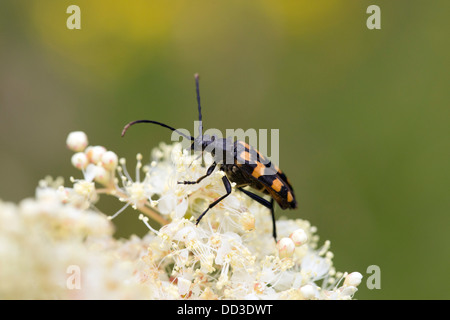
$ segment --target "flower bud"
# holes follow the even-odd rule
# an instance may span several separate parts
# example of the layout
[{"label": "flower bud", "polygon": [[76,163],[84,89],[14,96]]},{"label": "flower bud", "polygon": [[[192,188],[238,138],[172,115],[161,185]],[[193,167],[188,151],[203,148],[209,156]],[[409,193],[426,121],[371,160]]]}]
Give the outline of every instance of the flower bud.
[{"label": "flower bud", "polygon": [[308,239],[306,232],[302,229],[298,229],[291,233],[291,235],[289,237],[294,243],[296,246],[300,246],[306,243]]},{"label": "flower bud", "polygon": [[280,258],[291,257],[295,249],[295,245],[293,241],[289,238],[285,237],[286,238],[283,238],[278,241],[276,246],[279,252],[279,254]]},{"label": "flower bud", "polygon": [[361,273],[357,272],[352,272],[346,276],[344,283],[345,286],[351,286],[356,287],[360,284],[363,277]]},{"label": "flower bud", "polygon": [[117,167],[118,161],[118,156],[112,151],[107,151],[102,155],[101,160],[102,163],[104,168],[108,170],[113,170]]},{"label": "flower bud", "polygon": [[88,144],[88,141],[87,136],[84,132],[80,131],[76,131],[69,133],[69,134],[66,140],[66,144],[69,149],[76,152],[79,152],[84,150]]},{"label": "flower bud", "polygon": [[308,284],[306,285],[305,285],[300,288],[300,292],[302,293],[304,299],[311,299],[315,297],[315,290],[313,286],[309,284]]},{"label": "flower bud", "polygon": [[106,148],[105,148],[102,146],[91,146],[86,149],[86,153],[88,158],[90,162],[95,164],[99,163],[102,159],[103,154],[106,153]]},{"label": "flower bud", "polygon": [[85,153],[83,152],[78,152],[74,154],[71,159],[72,165],[76,168],[80,170],[83,169],[85,169],[88,164],[88,159]]}]

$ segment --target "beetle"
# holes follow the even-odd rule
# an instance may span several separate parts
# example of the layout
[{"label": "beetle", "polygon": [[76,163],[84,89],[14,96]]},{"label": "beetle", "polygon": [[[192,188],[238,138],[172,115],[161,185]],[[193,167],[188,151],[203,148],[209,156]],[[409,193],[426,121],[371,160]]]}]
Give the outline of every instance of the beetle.
[{"label": "beetle", "polygon": [[[196,93],[197,99],[199,119],[199,135],[197,138],[187,135],[168,125],[157,121],[149,120],[137,120],[126,124],[122,131],[122,138],[131,126],[140,123],[146,123],[155,124],[169,129],[192,141],[191,150],[211,153],[213,157],[214,161],[207,169],[206,173],[194,181],[178,181],[178,184],[197,184],[212,174],[218,165],[219,170],[226,172],[222,180],[226,193],[210,204],[206,210],[196,219],[196,226],[209,210],[215,206],[232,193],[232,187],[230,181],[235,183],[237,189],[265,207],[271,210],[273,229],[273,236],[276,241],[277,237],[274,208],[274,202],[275,200],[282,209],[293,209],[297,208],[297,204],[291,183],[284,173],[274,164],[273,164],[257,150],[243,141],[238,140],[234,141],[230,138],[223,138],[219,139],[214,136],[204,135],[203,132],[199,85],[199,75],[195,74]],[[244,188],[249,187],[259,192],[270,196],[270,201]]]}]

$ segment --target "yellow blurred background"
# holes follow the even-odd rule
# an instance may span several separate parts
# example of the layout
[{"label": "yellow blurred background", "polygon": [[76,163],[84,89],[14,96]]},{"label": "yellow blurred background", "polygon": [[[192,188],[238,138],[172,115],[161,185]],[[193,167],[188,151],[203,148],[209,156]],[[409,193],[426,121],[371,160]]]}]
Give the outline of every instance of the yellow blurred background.
[{"label": "yellow blurred background", "polygon": [[[70,165],[71,152],[64,145],[69,131],[81,130],[87,132],[91,145],[103,145],[131,161],[139,151],[148,159],[151,149],[161,141],[170,142],[170,131],[149,125],[136,128],[120,139],[121,128],[129,121],[144,118],[161,121],[178,128],[192,129],[197,116],[193,73],[200,73],[204,123],[205,128],[280,129],[280,160],[296,191],[300,209],[292,212],[275,211],[278,217],[287,214],[307,219],[317,227],[322,240],[330,239],[336,269],[340,271],[360,271],[367,280],[366,267],[377,264],[381,270],[381,289],[369,290],[363,283],[355,297],[359,299],[449,299],[449,225],[450,82],[449,1],[431,1],[301,1],[273,0],[221,1],[139,0],[133,1],[93,0],[2,0],[0,4],[0,199],[17,202],[33,195],[39,180],[47,175],[69,177],[82,175]],[[114,220],[118,236],[127,237],[133,233],[141,235],[147,230],[138,220],[136,212],[131,209]],[[368,30],[366,8],[373,3],[381,7],[381,30]],[[66,7],[74,4],[81,8],[81,30],[68,30]],[[97,206],[106,213],[114,213],[123,205],[119,202],[105,197]]]}]

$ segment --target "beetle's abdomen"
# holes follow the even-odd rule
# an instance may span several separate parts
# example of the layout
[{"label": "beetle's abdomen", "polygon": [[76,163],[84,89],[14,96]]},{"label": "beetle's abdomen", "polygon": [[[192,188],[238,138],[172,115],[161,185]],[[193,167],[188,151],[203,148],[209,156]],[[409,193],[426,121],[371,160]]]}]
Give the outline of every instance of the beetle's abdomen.
[{"label": "beetle's abdomen", "polygon": [[297,203],[294,196],[293,189],[286,176],[277,166],[273,164],[257,150],[246,143],[242,141],[235,141],[235,164],[238,169],[242,171],[240,179],[242,181],[247,181],[247,185],[259,190],[261,187],[275,199],[282,209],[292,209],[297,208]]}]

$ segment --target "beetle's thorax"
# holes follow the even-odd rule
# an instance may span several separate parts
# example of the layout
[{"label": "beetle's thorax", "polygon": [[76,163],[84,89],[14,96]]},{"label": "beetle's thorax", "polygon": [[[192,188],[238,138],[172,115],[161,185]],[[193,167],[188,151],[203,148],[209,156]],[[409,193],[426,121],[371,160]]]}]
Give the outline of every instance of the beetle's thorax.
[{"label": "beetle's thorax", "polygon": [[194,151],[203,151],[208,152],[212,154],[216,163],[230,164],[234,164],[235,154],[234,141],[230,138],[218,138],[215,136],[204,135],[196,138],[191,146]]}]

